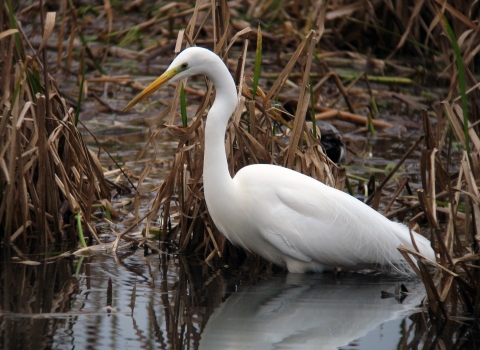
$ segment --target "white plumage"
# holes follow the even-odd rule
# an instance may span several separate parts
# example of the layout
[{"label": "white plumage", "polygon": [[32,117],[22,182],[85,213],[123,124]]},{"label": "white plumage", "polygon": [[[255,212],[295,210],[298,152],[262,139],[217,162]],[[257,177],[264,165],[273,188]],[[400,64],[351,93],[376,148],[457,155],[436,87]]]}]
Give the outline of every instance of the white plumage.
[{"label": "white plumage", "polygon": [[[164,74],[156,80],[127,105],[127,109],[151,94],[167,81],[173,81],[197,74],[206,75],[216,87],[216,97],[207,117],[205,132],[204,189],[207,207],[216,226],[231,242],[256,253],[276,264],[287,268],[290,272],[327,271],[337,267],[351,268],[374,264],[384,267],[394,267],[398,271],[405,271],[409,269],[397,248],[401,244],[413,249],[408,228],[404,224],[395,223],[348,194],[327,186],[312,178],[289,169],[272,165],[252,165],[242,168],[233,179],[229,173],[224,142],[227,123],[238,102],[235,84],[226,66],[217,55],[204,48],[193,47],[185,50],[178,55]],[[417,245],[421,253],[431,260],[435,260],[435,255],[428,240],[417,233],[413,233]]]}]

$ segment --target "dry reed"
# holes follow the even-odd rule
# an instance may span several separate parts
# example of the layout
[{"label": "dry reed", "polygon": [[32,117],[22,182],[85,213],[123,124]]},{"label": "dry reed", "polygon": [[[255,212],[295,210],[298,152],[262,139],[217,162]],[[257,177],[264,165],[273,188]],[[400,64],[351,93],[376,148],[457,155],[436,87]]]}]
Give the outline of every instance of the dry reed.
[{"label": "dry reed", "polygon": [[35,53],[16,21],[9,2],[2,2],[0,10],[0,26],[2,30],[0,44],[1,57],[0,63],[0,233],[4,247],[13,244],[22,247],[44,247],[67,240],[75,243],[77,236],[74,223],[74,214],[81,213],[86,231],[95,235],[95,230],[89,224],[92,213],[92,205],[96,199],[110,199],[110,188],[103,176],[103,170],[95,154],[88,150],[79,131],[76,127],[74,110],[68,106],[55,81],[49,73],[45,55],[46,45],[54,27],[55,17],[52,12],[46,15],[42,42]]}]

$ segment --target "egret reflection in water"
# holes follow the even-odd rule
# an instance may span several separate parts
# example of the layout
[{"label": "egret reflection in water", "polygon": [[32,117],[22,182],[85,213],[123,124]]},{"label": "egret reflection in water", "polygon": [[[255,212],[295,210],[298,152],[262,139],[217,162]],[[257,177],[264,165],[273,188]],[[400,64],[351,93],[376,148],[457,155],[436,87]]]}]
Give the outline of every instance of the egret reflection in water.
[{"label": "egret reflection in water", "polygon": [[214,312],[208,321],[201,335],[200,349],[334,349],[345,345],[365,335],[377,326],[390,320],[404,317],[417,308],[424,296],[421,291],[410,295],[401,302],[396,298],[381,299],[381,291],[395,292],[395,286],[401,284],[395,282],[369,279],[363,282],[357,278],[337,282],[329,275],[308,275],[290,274],[285,277],[272,277],[231,296],[219,307]]}]

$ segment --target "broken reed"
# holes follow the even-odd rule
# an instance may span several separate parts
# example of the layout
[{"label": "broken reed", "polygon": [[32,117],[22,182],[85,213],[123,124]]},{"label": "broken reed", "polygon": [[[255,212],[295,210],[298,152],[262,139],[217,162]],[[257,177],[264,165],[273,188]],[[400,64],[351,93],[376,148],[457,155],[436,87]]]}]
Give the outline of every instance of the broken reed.
[{"label": "broken reed", "polygon": [[92,205],[95,199],[110,199],[110,190],[103,176],[103,170],[95,154],[88,150],[80,133],[76,128],[74,111],[66,103],[54,80],[48,72],[48,63],[44,54],[47,41],[53,30],[55,17],[50,14],[46,16],[42,43],[36,52],[26,53],[32,46],[17,25],[9,1],[3,3],[0,13],[0,22],[3,35],[0,40],[0,97],[0,233],[4,247],[13,244],[24,247],[35,243],[35,247],[44,247],[67,240],[76,242],[76,234],[73,214],[81,213],[87,231],[95,235],[95,231],[89,224],[92,213]]}]

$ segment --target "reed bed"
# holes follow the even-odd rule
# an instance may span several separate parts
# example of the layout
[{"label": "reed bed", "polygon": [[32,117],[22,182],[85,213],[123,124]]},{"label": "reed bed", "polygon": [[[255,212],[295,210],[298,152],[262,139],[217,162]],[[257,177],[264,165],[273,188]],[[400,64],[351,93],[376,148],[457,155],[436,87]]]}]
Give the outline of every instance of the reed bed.
[{"label": "reed bed", "polygon": [[[227,154],[232,176],[245,165],[259,163],[279,164],[307,174],[337,188],[350,188],[345,169],[336,166],[325,156],[317,135],[307,125],[305,118],[307,110],[318,119],[339,119],[360,124],[366,133],[392,125],[383,121],[376,101],[383,93],[370,87],[372,83],[380,83],[389,86],[411,86],[413,94],[388,91],[389,97],[402,101],[412,113],[421,114],[424,134],[378,185],[373,179],[367,201],[375,208],[384,208],[384,214],[391,218],[407,219],[412,228],[421,229],[432,242],[439,257],[437,262],[428,262],[416,252],[400,248],[410,262],[410,254],[416,257],[419,265],[411,264],[427,288],[429,310],[433,318],[472,322],[478,319],[480,305],[478,275],[480,216],[478,182],[480,178],[479,105],[480,99],[475,67],[478,62],[478,6],[475,1],[454,2],[437,0],[417,1],[413,6],[385,1],[366,2],[346,1],[235,2],[198,0],[180,4],[160,2],[156,5],[136,3],[111,6],[109,2],[91,11],[104,11],[100,18],[108,24],[102,38],[103,51],[82,42],[90,66],[100,74],[104,55],[121,55],[149,61],[168,52],[178,52],[188,44],[210,47],[228,63],[239,89],[240,105],[231,120],[226,133]],[[146,221],[146,232],[161,231],[161,241],[177,251],[198,253],[207,263],[219,257],[235,257],[239,252],[226,241],[209,218],[202,191],[202,170],[205,114],[215,94],[208,81],[202,89],[187,85],[184,90],[201,98],[194,116],[177,125],[184,106],[180,84],[176,89],[171,103],[155,120],[151,139],[147,146],[156,149],[156,136],[165,130],[178,139],[178,147],[168,177],[160,184]],[[401,179],[393,193],[391,179],[405,160],[416,151],[421,153],[420,167],[421,189],[412,193],[408,178]],[[65,2],[58,10],[64,14],[58,41],[62,43],[69,27],[74,38],[82,22],[75,7]],[[428,84],[447,86],[447,94],[441,98],[435,95],[428,107],[412,95]],[[103,186],[94,185],[97,171],[84,170],[84,176],[63,176],[69,180],[88,178],[89,190],[99,198],[105,198]],[[112,21],[114,13],[128,14],[149,13],[149,19],[124,22],[121,28]],[[143,86],[129,78],[101,77],[138,91]],[[294,115],[287,118],[282,103],[293,99],[297,105]],[[140,187],[155,165],[155,159],[147,165],[137,181]],[[8,35],[0,41],[6,52],[13,47],[13,35]],[[265,52],[276,52],[277,65],[266,64]],[[11,178],[22,178],[17,167],[6,167]],[[336,100],[325,106],[325,91],[333,91]],[[72,43],[67,49],[69,58],[66,64],[70,68],[73,49]],[[23,125],[3,118],[1,125]],[[59,93],[52,93],[46,101],[55,101]],[[358,84],[364,89],[360,94],[353,91]],[[88,208],[89,202],[79,202],[79,208]],[[31,69],[29,65],[16,68],[21,72]],[[403,57],[412,57],[411,64],[404,64]],[[81,182],[71,189],[85,187],[87,182]],[[23,217],[30,212],[23,203]],[[65,106],[59,102],[49,110]],[[288,139],[282,133],[290,129]],[[58,197],[69,199],[67,193]],[[433,265],[435,273],[428,272]],[[138,200],[134,212],[138,213]]]},{"label": "reed bed", "polygon": [[0,24],[2,31],[0,43],[0,98],[0,235],[4,248],[14,244],[25,253],[36,251],[36,247],[46,247],[68,241],[75,242],[77,238],[77,224],[85,227],[85,232],[95,236],[95,229],[90,226],[93,201],[103,199],[108,201],[110,197],[110,188],[103,175],[103,170],[95,154],[87,148],[79,131],[76,127],[78,116],[65,100],[55,81],[49,73],[46,58],[46,44],[54,28],[55,16],[51,13],[45,16],[42,43],[35,49],[30,46],[25,34],[16,21],[11,4],[8,0],[2,3],[0,10]]}]

